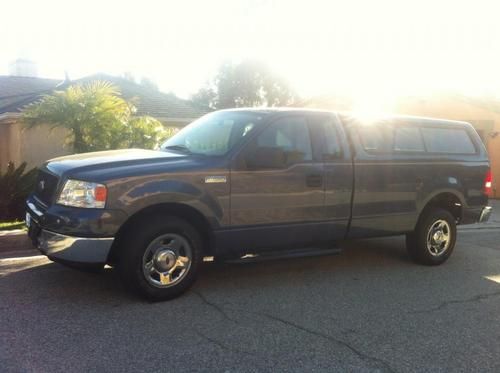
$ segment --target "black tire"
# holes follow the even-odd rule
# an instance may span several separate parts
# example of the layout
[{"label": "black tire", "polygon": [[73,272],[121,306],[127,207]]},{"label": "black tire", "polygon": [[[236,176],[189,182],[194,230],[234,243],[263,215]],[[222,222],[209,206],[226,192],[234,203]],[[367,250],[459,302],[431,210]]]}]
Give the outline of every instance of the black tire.
[{"label": "black tire", "polygon": [[[456,222],[454,217],[449,211],[439,208],[429,208],[424,211],[418,221],[415,231],[406,235],[406,245],[408,253],[415,262],[426,265],[439,265],[443,263],[449,258],[453,251],[456,241],[457,234],[456,227]],[[428,238],[432,237],[431,230],[436,233],[436,227],[440,226],[444,227],[443,232],[449,231],[449,244],[439,244],[432,241],[436,246],[428,245]],[[440,254],[438,250],[443,250]],[[438,222],[447,222],[445,224]],[[429,249],[429,246],[434,247]],[[432,249],[438,247],[434,250]]]},{"label": "black tire", "polygon": [[[190,288],[196,279],[199,267],[203,261],[203,245],[199,234],[194,227],[182,219],[171,216],[154,215],[148,218],[146,222],[135,226],[133,230],[127,234],[120,249],[119,260],[117,264],[118,272],[123,282],[128,289],[151,301],[161,301],[171,299],[180,295]],[[176,282],[167,285],[151,284],[151,276],[147,277],[144,267],[144,258],[151,252],[150,248],[152,244],[165,235],[172,235],[182,238],[186,245],[190,246],[191,259],[189,267],[184,275]],[[156,268],[151,271],[155,276]],[[158,254],[164,248],[156,250]],[[161,245],[162,247],[170,244]]]}]

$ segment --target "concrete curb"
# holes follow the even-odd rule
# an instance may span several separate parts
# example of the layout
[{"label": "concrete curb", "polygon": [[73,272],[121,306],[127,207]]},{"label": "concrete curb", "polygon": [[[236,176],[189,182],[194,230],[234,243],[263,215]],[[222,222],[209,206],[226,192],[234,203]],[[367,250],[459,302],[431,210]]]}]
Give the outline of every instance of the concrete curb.
[{"label": "concrete curb", "polygon": [[26,231],[22,230],[16,230],[12,231],[0,231],[0,253],[9,251],[28,250],[33,248],[31,241],[28,237]]},{"label": "concrete curb", "polygon": [[27,235],[27,232],[24,230],[14,230],[10,231],[0,231],[0,259],[10,258],[17,257],[24,257],[38,255],[41,253],[38,250],[34,248],[31,241]]},{"label": "concrete curb", "polygon": [[18,250],[14,251],[0,252],[0,261],[4,259],[13,259],[20,258],[18,259],[36,257],[40,256],[41,257],[46,257],[37,250],[35,249],[31,249],[29,250]]}]

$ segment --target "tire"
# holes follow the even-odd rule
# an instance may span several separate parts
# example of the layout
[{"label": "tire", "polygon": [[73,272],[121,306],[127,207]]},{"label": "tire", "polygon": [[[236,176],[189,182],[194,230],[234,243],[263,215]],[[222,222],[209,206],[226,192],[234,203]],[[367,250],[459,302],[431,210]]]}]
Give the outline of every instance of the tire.
[{"label": "tire", "polygon": [[423,212],[417,224],[415,231],[406,235],[406,245],[408,253],[415,262],[425,265],[439,265],[445,262],[449,258],[453,251],[456,241],[457,234],[455,217],[449,211],[439,208],[429,208]]},{"label": "tire", "polygon": [[203,260],[203,250],[202,241],[198,232],[192,225],[177,217],[156,215],[149,218],[147,222],[138,225],[125,237],[124,244],[121,248],[117,268],[122,281],[128,289],[151,301],[160,301],[172,299],[180,295],[190,288],[196,279],[199,268]]}]

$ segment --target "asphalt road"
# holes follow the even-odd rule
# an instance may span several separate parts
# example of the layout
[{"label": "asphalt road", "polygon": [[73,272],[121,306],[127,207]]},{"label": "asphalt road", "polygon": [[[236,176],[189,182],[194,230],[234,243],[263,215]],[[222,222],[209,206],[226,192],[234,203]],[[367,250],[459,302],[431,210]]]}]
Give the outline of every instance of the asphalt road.
[{"label": "asphalt road", "polygon": [[86,274],[40,259],[0,259],[0,368],[1,372],[158,371],[170,372],[183,371],[241,372],[254,371],[365,371],[500,372],[500,230],[482,229],[461,232],[455,253],[445,265],[431,268],[412,264],[406,255],[401,238],[360,241],[348,245],[346,252],[336,256],[293,259],[251,264],[207,264],[195,288],[184,296],[169,302],[150,304],[125,293],[112,269],[100,274]]}]

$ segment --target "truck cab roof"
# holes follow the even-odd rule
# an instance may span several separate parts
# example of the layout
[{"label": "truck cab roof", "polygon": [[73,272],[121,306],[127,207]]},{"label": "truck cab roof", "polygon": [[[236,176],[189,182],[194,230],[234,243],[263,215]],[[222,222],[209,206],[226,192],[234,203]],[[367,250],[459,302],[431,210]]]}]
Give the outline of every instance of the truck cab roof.
[{"label": "truck cab roof", "polygon": [[417,122],[421,124],[455,125],[471,126],[469,122],[454,120],[429,117],[387,113],[368,117],[356,112],[344,111],[338,111],[323,109],[301,108],[282,107],[262,108],[242,107],[244,108],[239,108],[225,109],[220,111],[254,113],[270,116],[276,114],[296,114],[300,115],[313,114],[330,114],[337,115],[342,118],[344,122],[366,123],[371,122],[385,122],[389,121],[394,122]]}]

